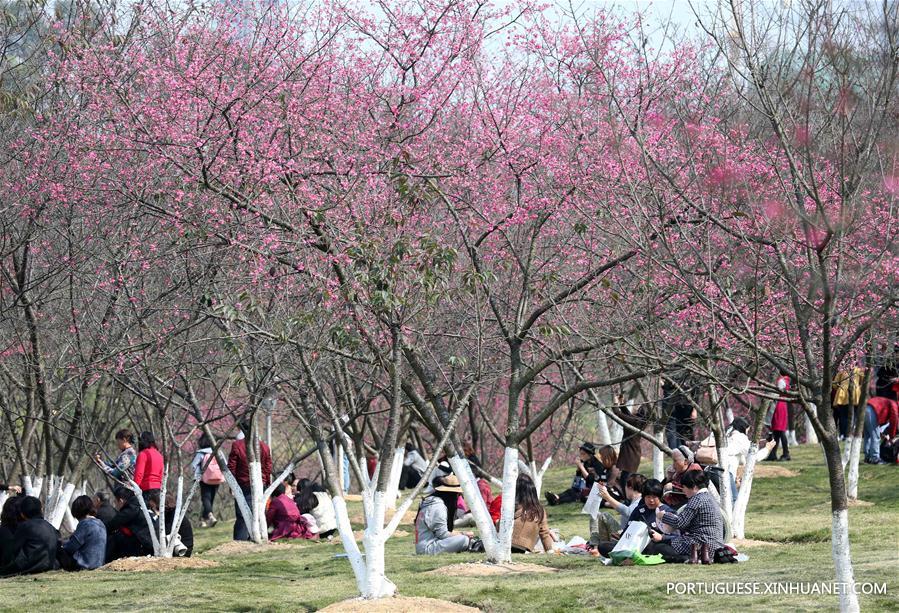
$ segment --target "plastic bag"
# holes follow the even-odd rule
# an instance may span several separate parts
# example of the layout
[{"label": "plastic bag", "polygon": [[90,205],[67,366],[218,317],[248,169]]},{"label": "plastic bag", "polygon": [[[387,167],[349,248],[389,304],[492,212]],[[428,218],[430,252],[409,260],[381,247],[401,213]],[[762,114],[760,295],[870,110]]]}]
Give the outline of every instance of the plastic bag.
[{"label": "plastic bag", "polygon": [[595,482],[592,486],[586,502],[581,512],[583,514],[587,514],[595,519],[599,512],[602,499],[599,493],[599,483]]},{"label": "plastic bag", "polygon": [[641,553],[648,544],[650,539],[647,525],[641,521],[634,521],[629,523],[627,529],[623,534],[611,552],[624,552]]}]

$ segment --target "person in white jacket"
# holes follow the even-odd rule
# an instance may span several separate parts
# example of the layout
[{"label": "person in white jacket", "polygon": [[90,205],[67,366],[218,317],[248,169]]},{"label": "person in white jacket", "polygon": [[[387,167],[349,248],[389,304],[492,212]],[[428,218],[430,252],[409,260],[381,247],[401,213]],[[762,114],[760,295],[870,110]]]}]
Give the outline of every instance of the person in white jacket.
[{"label": "person in white jacket", "polygon": [[319,539],[330,539],[337,531],[337,522],[331,498],[324,487],[307,479],[301,479],[297,485],[299,492],[294,498],[301,514],[308,514],[313,517],[317,526]]}]

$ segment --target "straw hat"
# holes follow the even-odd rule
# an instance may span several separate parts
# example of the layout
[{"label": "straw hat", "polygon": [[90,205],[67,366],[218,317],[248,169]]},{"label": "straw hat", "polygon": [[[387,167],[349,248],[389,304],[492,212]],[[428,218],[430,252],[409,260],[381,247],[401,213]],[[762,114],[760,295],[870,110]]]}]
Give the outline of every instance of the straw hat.
[{"label": "straw hat", "polygon": [[459,481],[456,476],[451,474],[443,477],[438,477],[434,482],[434,488],[436,491],[443,492],[462,493],[462,489]]}]

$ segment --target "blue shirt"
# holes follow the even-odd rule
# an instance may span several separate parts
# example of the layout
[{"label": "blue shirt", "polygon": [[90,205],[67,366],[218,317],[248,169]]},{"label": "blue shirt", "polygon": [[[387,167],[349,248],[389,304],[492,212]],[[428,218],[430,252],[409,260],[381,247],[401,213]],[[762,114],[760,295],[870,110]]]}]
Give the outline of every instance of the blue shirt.
[{"label": "blue shirt", "polygon": [[84,519],[80,520],[75,531],[62,547],[69,553],[83,569],[96,569],[103,565],[105,561],[107,534],[104,524],[94,516],[88,516]]}]

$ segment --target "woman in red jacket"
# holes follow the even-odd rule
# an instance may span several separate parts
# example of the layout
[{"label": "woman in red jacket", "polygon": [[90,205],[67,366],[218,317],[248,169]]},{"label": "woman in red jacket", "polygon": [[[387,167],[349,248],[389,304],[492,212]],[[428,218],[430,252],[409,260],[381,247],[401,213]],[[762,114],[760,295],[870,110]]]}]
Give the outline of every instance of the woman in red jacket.
[{"label": "woman in red jacket", "polygon": [[[776,403],[774,412],[772,418],[770,429],[775,445],[766,459],[773,461],[778,460],[777,455],[778,444],[780,443],[784,446],[780,460],[785,461],[791,461],[786,434],[789,419],[788,402],[782,397]],[[790,384],[790,377],[783,375],[778,378],[776,383],[779,391],[783,393],[789,390]]]},{"label": "woman in red jacket", "polygon": [[145,500],[151,492],[159,492],[162,482],[164,466],[163,457],[158,449],[152,432],[145,431],[140,434],[138,444],[139,452],[137,456],[134,475],[134,480],[142,490]]}]

